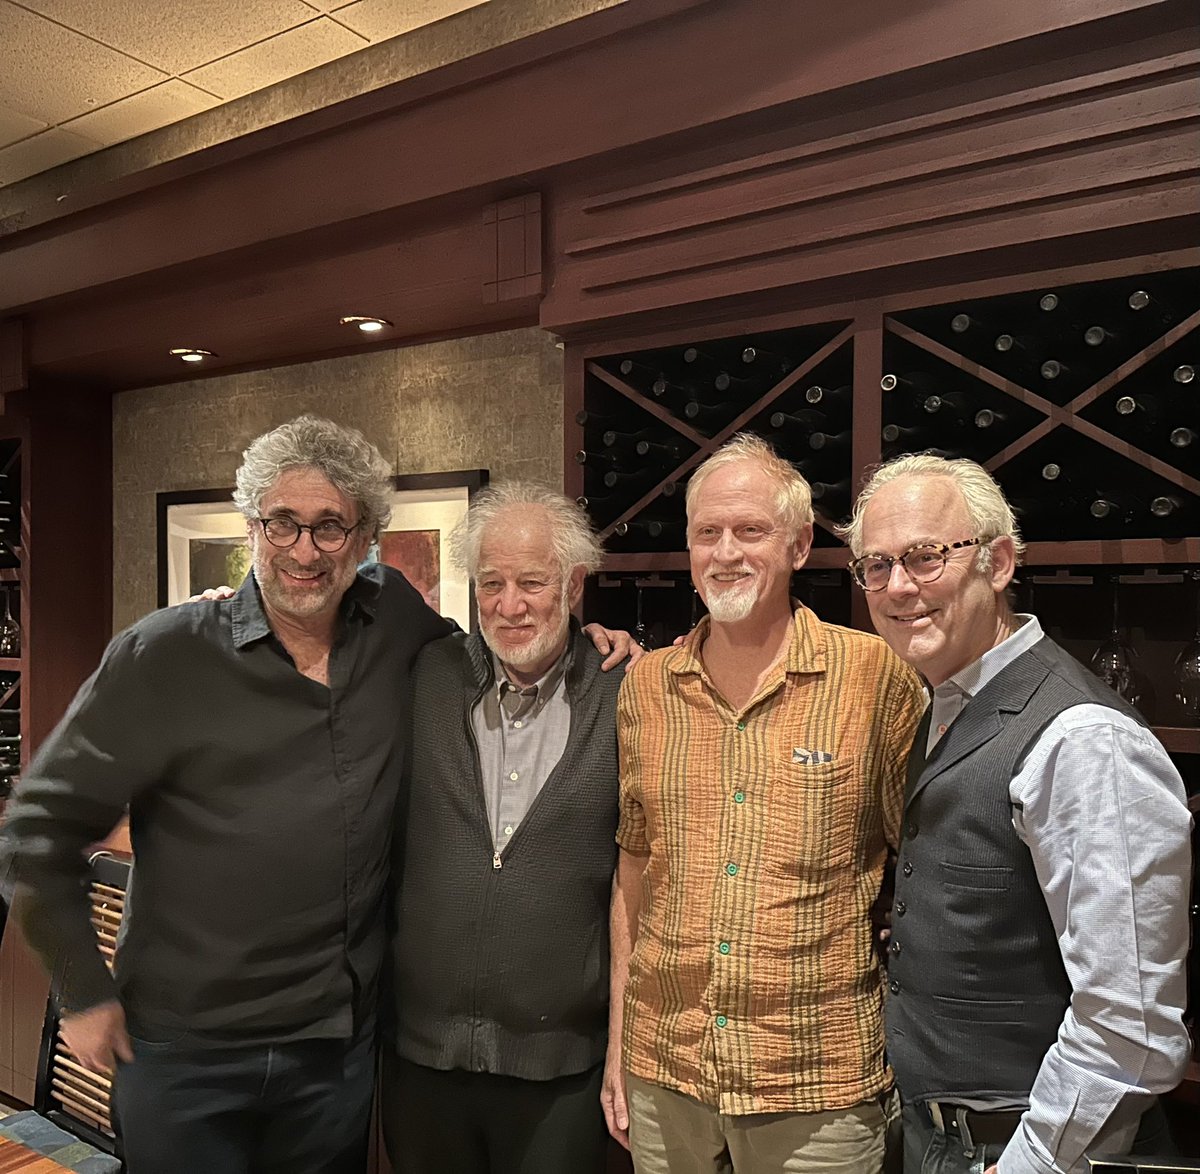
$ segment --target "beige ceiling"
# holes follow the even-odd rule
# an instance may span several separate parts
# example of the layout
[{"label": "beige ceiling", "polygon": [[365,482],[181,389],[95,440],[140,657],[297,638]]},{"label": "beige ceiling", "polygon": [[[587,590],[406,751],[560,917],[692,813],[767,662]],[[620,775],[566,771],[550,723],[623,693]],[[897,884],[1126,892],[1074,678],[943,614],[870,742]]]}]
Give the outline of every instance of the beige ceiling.
[{"label": "beige ceiling", "polygon": [[488,1],[484,0],[0,0],[0,185],[6,185],[90,153],[178,121]]}]

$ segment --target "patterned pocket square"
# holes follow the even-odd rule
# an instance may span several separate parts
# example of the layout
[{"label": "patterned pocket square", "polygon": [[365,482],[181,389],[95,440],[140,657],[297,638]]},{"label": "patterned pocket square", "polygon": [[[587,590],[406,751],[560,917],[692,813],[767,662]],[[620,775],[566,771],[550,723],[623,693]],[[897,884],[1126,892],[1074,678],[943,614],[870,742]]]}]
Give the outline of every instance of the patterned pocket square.
[{"label": "patterned pocket square", "polygon": [[794,747],[792,753],[792,762],[804,765],[812,765],[832,762],[833,756],[828,752],[800,747]]}]

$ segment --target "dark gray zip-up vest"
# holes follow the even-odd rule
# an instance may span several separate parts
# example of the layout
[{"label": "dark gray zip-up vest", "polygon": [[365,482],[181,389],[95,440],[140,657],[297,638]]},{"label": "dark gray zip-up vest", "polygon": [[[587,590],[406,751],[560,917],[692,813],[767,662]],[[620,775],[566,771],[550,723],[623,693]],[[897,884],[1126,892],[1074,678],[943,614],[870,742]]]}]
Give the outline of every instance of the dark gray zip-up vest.
[{"label": "dark gray zip-up vest", "polygon": [[1106,706],[1146,723],[1129,705],[1049,638],[1044,638],[1002,670],[970,700],[925,762],[928,711],[912,751],[897,873],[886,1016],[889,1056],[905,1100],[949,1099],[975,1095],[1027,1096],[1045,1055],[1055,1040],[1072,992],[1030,854],[1013,829],[1008,785],[1045,727],[1062,711],[1085,702]]}]

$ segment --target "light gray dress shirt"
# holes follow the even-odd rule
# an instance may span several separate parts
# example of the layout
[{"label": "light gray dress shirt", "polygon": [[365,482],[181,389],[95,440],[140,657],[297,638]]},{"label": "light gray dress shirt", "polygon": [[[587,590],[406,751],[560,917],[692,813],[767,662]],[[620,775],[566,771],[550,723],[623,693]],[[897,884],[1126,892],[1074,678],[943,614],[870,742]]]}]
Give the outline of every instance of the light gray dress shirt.
[{"label": "light gray dress shirt", "polygon": [[[1021,1124],[998,1164],[1000,1174],[1085,1174],[1085,1154],[1100,1139],[1109,1153],[1127,1150],[1150,1095],[1173,1089],[1183,1072],[1191,1048],[1181,1015],[1185,1003],[1191,820],[1180,775],[1152,732],[1113,708],[1083,703],[1062,712],[1046,728],[1009,784],[1016,833],[1029,848],[1074,994],[1057,1039],[1042,1062]],[[1035,617],[1020,615],[1018,631],[933,691],[929,750],[980,689],[1045,635]]]},{"label": "light gray dress shirt", "polygon": [[570,707],[564,682],[571,651],[569,647],[538,682],[525,688],[510,682],[502,665],[494,657],[495,684],[487,690],[472,712],[472,724],[478,748],[482,782],[497,856],[501,855],[565,750],[570,724]]}]

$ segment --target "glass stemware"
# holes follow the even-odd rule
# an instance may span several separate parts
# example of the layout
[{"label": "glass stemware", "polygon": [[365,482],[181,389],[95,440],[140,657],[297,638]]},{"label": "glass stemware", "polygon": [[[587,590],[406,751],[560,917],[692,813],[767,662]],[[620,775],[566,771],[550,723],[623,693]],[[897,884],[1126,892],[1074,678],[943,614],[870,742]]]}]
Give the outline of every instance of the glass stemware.
[{"label": "glass stemware", "polygon": [[1114,576],[1111,580],[1111,630],[1107,640],[1096,649],[1090,661],[1091,670],[1128,702],[1136,706],[1140,699],[1140,691],[1134,662],[1138,654],[1124,638],[1120,625],[1119,612],[1119,580]]},{"label": "glass stemware", "polygon": [[11,588],[4,588],[4,615],[0,623],[0,658],[14,658],[20,655],[21,643],[21,631],[19,623],[12,615],[11,606]]},{"label": "glass stemware", "polygon": [[1175,662],[1176,697],[1190,722],[1200,722],[1200,571],[1192,570],[1187,577],[1195,586],[1196,613],[1195,630],[1191,641],[1181,650]]},{"label": "glass stemware", "polygon": [[644,649],[650,652],[655,646],[654,639],[643,619],[643,610],[644,588],[639,585],[636,589],[636,614],[634,634],[635,641]]}]

